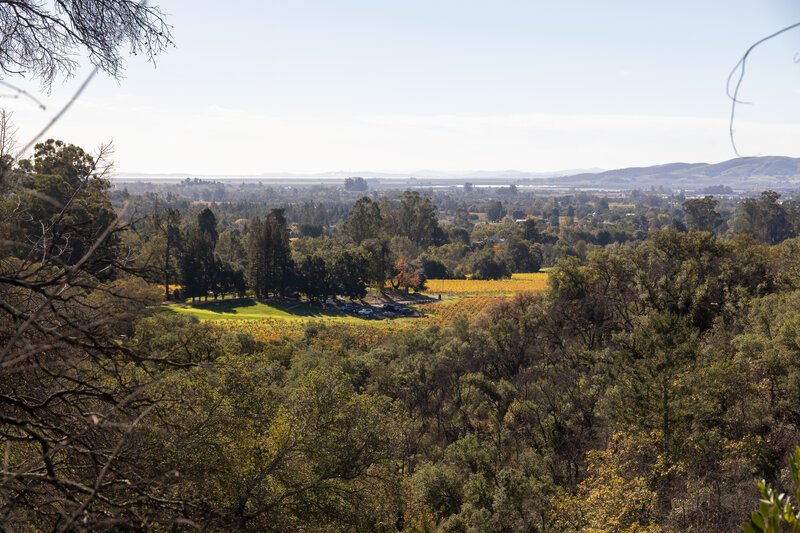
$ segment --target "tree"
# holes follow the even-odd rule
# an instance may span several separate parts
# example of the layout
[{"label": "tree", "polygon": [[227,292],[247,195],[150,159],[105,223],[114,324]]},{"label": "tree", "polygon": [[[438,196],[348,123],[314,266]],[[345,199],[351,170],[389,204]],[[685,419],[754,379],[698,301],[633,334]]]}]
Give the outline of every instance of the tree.
[{"label": "tree", "polygon": [[331,251],[325,255],[326,266],[329,278],[329,284],[332,288],[332,293],[352,298],[363,298],[366,293],[366,281],[368,277],[368,261],[366,255],[362,249],[355,250],[343,250]]},{"label": "tree", "polygon": [[792,533],[800,533],[800,509],[796,506],[800,499],[800,446],[798,446],[789,461],[793,486],[791,496],[777,491],[764,480],[757,483],[762,497],[759,503],[759,510],[751,514],[750,519],[744,526],[744,533],[779,533],[783,530],[780,524],[784,522]]},{"label": "tree", "polygon": [[324,227],[319,224],[303,223],[298,226],[298,230],[301,235],[305,237],[316,238],[321,236],[324,231]]},{"label": "tree", "polygon": [[[50,139],[35,146],[33,158],[20,161],[17,169],[8,181],[15,181],[4,201],[17,203],[15,221],[10,235],[17,254],[43,258],[48,256],[66,264],[74,264],[81,260],[103,234],[115,223],[117,216],[106,194],[112,185],[105,177],[111,166],[107,160],[111,148],[102,147],[96,159],[79,147]],[[117,233],[113,232],[100,241],[99,247],[87,258],[94,273],[108,271],[108,266],[115,256],[119,241]]]},{"label": "tree", "polygon": [[4,37],[3,46],[0,50],[0,70],[7,74],[18,74],[40,78],[45,86],[50,86],[57,75],[72,76],[78,67],[75,57],[86,55],[91,63],[101,70],[116,78],[121,76],[123,62],[120,49],[126,48],[132,54],[143,54],[152,58],[172,44],[169,29],[162,12],[156,7],[134,0],[94,0],[84,1],[70,0],[58,1],[52,9],[34,0],[0,2],[0,32]]},{"label": "tree", "polygon": [[470,244],[470,234],[466,229],[458,227],[452,227],[449,232],[448,236],[451,243],[460,243],[466,245]]},{"label": "tree", "polygon": [[274,369],[262,356],[242,357],[235,353],[223,358],[224,365],[215,365],[192,376],[173,375],[163,387],[165,396],[192,409],[181,411],[164,406],[158,413],[161,446],[152,451],[152,460],[163,472],[179,472],[183,480],[179,488],[189,502],[185,509],[190,517],[217,531],[295,531],[299,528],[315,531],[372,531],[389,529],[376,527],[378,520],[392,521],[391,509],[383,503],[392,487],[391,469],[396,469],[394,458],[401,444],[397,408],[385,397],[356,392],[342,372],[329,368],[306,371],[297,383],[276,392]]},{"label": "tree", "polygon": [[443,243],[444,235],[438,224],[435,207],[429,195],[421,196],[418,191],[405,190],[401,196],[399,205],[393,212],[390,220],[388,222],[392,225],[386,229],[391,234],[406,237],[416,245],[424,248],[431,245]]},{"label": "tree", "polygon": [[428,279],[446,279],[450,278],[452,274],[449,271],[446,265],[438,259],[429,255],[422,255],[417,260],[422,270],[423,276]]},{"label": "tree", "polygon": [[506,210],[501,201],[494,201],[490,202],[487,208],[487,217],[489,221],[493,222],[497,222],[501,220],[506,214]]},{"label": "tree", "polygon": [[206,207],[197,215],[197,224],[200,230],[208,234],[214,244],[216,245],[218,238],[217,223],[216,216],[210,208]]},{"label": "tree", "polygon": [[527,217],[523,224],[522,231],[522,237],[526,240],[533,242],[537,242],[541,239],[541,235],[537,226],[535,218],[531,217]]},{"label": "tree", "polygon": [[707,231],[712,232],[722,224],[722,217],[715,209],[719,202],[712,196],[706,196],[701,199],[692,199],[688,200],[683,203],[683,209],[686,214],[687,222],[690,229],[701,231]]},{"label": "tree", "polygon": [[425,286],[425,277],[423,273],[408,262],[407,258],[401,257],[395,262],[394,269],[394,274],[392,278],[392,286],[396,289],[403,287],[407,293],[412,287],[415,291],[423,290]]},{"label": "tree", "polygon": [[738,206],[737,231],[741,233],[748,233],[764,243],[775,244],[793,236],[793,229],[788,219],[786,211],[778,201],[781,195],[774,191],[763,191],[759,199],[748,198],[741,201]]},{"label": "tree", "polygon": [[[16,129],[12,123],[12,113],[4,108],[0,108],[0,176],[6,176],[11,173],[14,162],[14,153],[18,149],[16,135]],[[0,194],[2,189],[9,185],[6,179],[0,179]]]},{"label": "tree", "polygon": [[[170,364],[168,356],[154,364],[151,353],[137,353],[121,340],[132,334],[132,322],[159,299],[159,292],[138,279],[124,276],[131,265],[118,247],[104,245],[119,229],[116,217],[103,229],[85,231],[81,257],[64,240],[68,219],[77,220],[79,210],[89,211],[86,221],[99,224],[109,203],[104,187],[86,175],[85,158],[55,158],[64,164],[40,169],[59,172],[28,180],[25,188],[2,188],[0,223],[23,235],[34,209],[44,214],[35,241],[26,241],[27,247],[0,246],[0,437],[5,455],[0,472],[0,529],[60,531],[126,529],[134,524],[166,524],[156,517],[170,504],[152,497],[156,486],[167,480],[143,468],[137,455],[135,432],[158,399],[151,395],[153,366]],[[66,200],[55,205],[39,186],[55,186],[48,192],[67,193]],[[23,179],[31,177],[33,162],[20,169]],[[53,142],[54,154],[81,154],[77,149],[64,152]],[[30,194],[47,205],[21,198]]]},{"label": "tree", "polygon": [[258,218],[251,221],[248,237],[248,276],[251,286],[259,298],[264,298],[270,293],[285,294],[290,285],[294,271],[294,265],[292,261],[289,237],[284,208],[274,208],[268,215],[263,222]]},{"label": "tree", "polygon": [[620,335],[617,340],[620,345],[619,362],[615,365],[619,374],[615,376],[618,396],[617,414],[623,423],[632,425],[636,430],[645,433],[656,430],[663,440],[662,445],[666,450],[670,450],[685,437],[693,412],[694,406],[690,380],[697,349],[697,332],[688,326],[685,318],[668,313],[652,312],[636,323],[634,331],[629,334]]},{"label": "tree", "polygon": [[497,257],[492,246],[488,246],[483,249],[474,253],[469,263],[468,267],[474,278],[486,280],[508,277],[510,274],[507,264],[502,260]]},{"label": "tree", "polygon": [[362,247],[366,257],[366,282],[375,283],[381,291],[392,275],[392,269],[395,261],[388,241],[384,239],[371,239],[364,241]]},{"label": "tree", "polygon": [[457,226],[459,226],[462,228],[469,228],[473,225],[470,219],[470,215],[468,210],[464,208],[459,208],[455,211],[453,223]]},{"label": "tree", "polygon": [[199,225],[195,225],[187,232],[181,259],[181,275],[184,295],[193,299],[205,296],[207,300],[208,293],[213,287],[217,278],[215,257],[214,256],[214,244],[210,234],[200,229]]},{"label": "tree", "polygon": [[247,262],[247,254],[242,239],[238,233],[234,231],[227,230],[220,233],[215,249],[215,253],[222,262],[229,263],[236,270],[245,271]]},{"label": "tree", "polygon": [[623,531],[643,533],[655,533],[663,530],[655,524],[657,495],[648,484],[648,477],[651,465],[647,463],[649,456],[654,455],[655,442],[652,435],[644,434],[630,435],[619,433],[612,436],[607,449],[590,451],[587,455],[587,477],[578,486],[577,494],[557,499],[555,530],[564,531]]},{"label": "tree", "polygon": [[542,261],[542,252],[538,245],[533,245],[517,236],[512,234],[502,245],[503,256],[506,264],[508,265],[512,272],[522,272],[529,273],[538,272]]},{"label": "tree", "polygon": [[180,256],[180,249],[182,242],[182,235],[180,228],[181,215],[179,211],[173,208],[167,208],[162,211],[157,211],[151,216],[151,221],[161,240],[162,245],[161,256],[159,263],[165,290],[165,299],[169,299],[170,295],[170,282],[177,273],[176,265],[173,264],[173,259]]},{"label": "tree", "polygon": [[351,178],[346,178],[344,183],[344,187],[346,191],[351,191],[364,192],[368,189],[368,185],[365,179],[361,177],[355,177]]},{"label": "tree", "polygon": [[184,294],[193,298],[203,296],[207,299],[209,290],[214,292],[215,297],[218,292],[219,278],[218,268],[220,264],[214,253],[218,236],[216,228],[216,218],[212,211],[207,207],[197,214],[197,223],[187,232],[181,264],[181,270],[184,289]]},{"label": "tree", "polygon": [[356,201],[350,212],[344,227],[345,234],[359,246],[366,239],[376,238],[379,234],[383,219],[379,205],[368,197],[364,196]]},{"label": "tree", "polygon": [[315,254],[305,256],[300,264],[299,272],[300,271],[298,287],[300,292],[306,295],[307,298],[312,301],[324,301],[332,292],[332,288],[330,282],[330,275],[324,258],[319,255]]},{"label": "tree", "polygon": [[225,293],[235,293],[240,297],[244,296],[247,288],[244,272],[239,268],[229,262],[224,261],[217,257],[215,259],[214,275],[215,275],[212,286],[212,290],[215,298],[220,294],[224,300]]}]

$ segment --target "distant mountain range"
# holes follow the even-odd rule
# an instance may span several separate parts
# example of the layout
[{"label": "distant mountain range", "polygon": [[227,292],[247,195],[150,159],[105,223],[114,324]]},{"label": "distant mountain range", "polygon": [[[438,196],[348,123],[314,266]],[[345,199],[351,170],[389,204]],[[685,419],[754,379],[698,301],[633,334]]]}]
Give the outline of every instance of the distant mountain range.
[{"label": "distant mountain range", "polygon": [[758,157],[738,158],[715,164],[699,163],[674,163],[645,167],[635,167],[592,173],[583,173],[547,179],[554,184],[582,187],[603,187],[628,189],[658,187],[680,188],[690,190],[696,190],[715,185],[726,185],[736,189],[791,189],[800,187],[800,159],[781,156],[764,156]]},{"label": "distant mountain range", "polygon": [[514,170],[450,172],[431,170],[421,170],[410,173],[362,171],[335,171],[311,174],[287,173],[267,173],[248,175],[204,175],[188,173],[155,174],[137,173],[118,173],[114,177],[118,181],[139,180],[198,178],[205,179],[263,179],[267,181],[279,181],[287,179],[330,181],[358,176],[383,182],[402,181],[407,183],[409,179],[417,179],[423,183],[451,183],[456,180],[487,184],[551,185],[573,187],[624,189],[648,189],[652,187],[661,187],[699,191],[707,187],[725,185],[737,190],[792,189],[800,188],[800,159],[782,156],[763,156],[733,159],[719,163],[673,163],[644,167],[634,167],[612,170],[590,169],[577,169],[554,172],[526,172]]}]

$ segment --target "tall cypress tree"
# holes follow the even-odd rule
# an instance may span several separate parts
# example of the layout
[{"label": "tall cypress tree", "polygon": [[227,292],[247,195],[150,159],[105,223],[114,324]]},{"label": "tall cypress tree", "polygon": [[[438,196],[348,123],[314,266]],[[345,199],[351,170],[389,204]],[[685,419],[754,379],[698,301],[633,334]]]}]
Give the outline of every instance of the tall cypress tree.
[{"label": "tall cypress tree", "polygon": [[267,266],[268,235],[266,231],[266,224],[258,217],[251,221],[248,232],[247,250],[248,256],[247,274],[250,285],[256,293],[257,298],[264,298],[268,291],[267,272],[268,264]]},{"label": "tall cypress tree", "polygon": [[206,206],[197,216],[197,223],[201,231],[207,233],[210,237],[215,245],[218,239],[217,222],[216,217],[211,209]]},{"label": "tall cypress tree", "polygon": [[215,265],[213,253],[214,248],[213,243],[209,234],[200,230],[199,226],[194,226],[188,231],[181,261],[181,269],[182,279],[185,295],[193,298],[207,295],[208,290],[213,286],[215,272]]},{"label": "tall cypress tree", "polygon": [[213,289],[217,281],[217,263],[214,256],[214,252],[217,235],[216,228],[216,218],[210,209],[206,208],[197,216],[197,223],[188,231],[183,255],[181,261],[181,271],[185,294],[193,298],[201,296],[207,297],[208,291]]},{"label": "tall cypress tree", "polygon": [[284,294],[293,286],[294,265],[292,261],[288,230],[283,209],[273,209],[263,222],[258,217],[251,222],[248,234],[248,267],[247,272],[250,283],[259,298],[264,298],[271,293]]},{"label": "tall cypress tree", "polygon": [[280,294],[285,295],[293,284],[294,266],[291,256],[291,248],[284,208],[276,208],[271,210],[267,218],[268,231],[270,235],[270,258],[271,284],[274,291]]}]

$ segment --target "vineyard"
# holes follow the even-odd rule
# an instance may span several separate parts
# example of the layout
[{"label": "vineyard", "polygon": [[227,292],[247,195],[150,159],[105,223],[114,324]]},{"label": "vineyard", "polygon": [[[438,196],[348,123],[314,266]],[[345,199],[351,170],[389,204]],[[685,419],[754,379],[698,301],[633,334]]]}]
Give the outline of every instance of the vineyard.
[{"label": "vineyard", "polygon": [[425,318],[417,319],[417,322],[442,325],[447,325],[451,323],[456,316],[463,315],[470,320],[495,303],[506,299],[504,297],[490,296],[482,296],[478,297],[467,297],[425,305],[420,307],[426,314]]},{"label": "vineyard", "polygon": [[472,319],[492,304],[506,298],[496,296],[479,296],[481,297],[461,298],[440,302],[435,302],[416,306],[425,316],[417,318],[402,318],[391,320],[355,320],[351,318],[294,318],[268,317],[244,320],[238,319],[218,319],[215,323],[231,331],[243,331],[249,333],[258,340],[265,341],[277,340],[285,336],[295,338],[305,335],[308,325],[312,323],[325,333],[326,327],[337,334],[346,334],[358,340],[359,344],[367,346],[381,343],[390,335],[407,330],[434,325],[445,326],[451,323],[456,316],[463,315],[468,319]]},{"label": "vineyard", "polygon": [[525,292],[540,292],[546,290],[548,273],[513,274],[511,279],[495,280],[454,280],[432,279],[427,281],[425,290],[429,293],[436,293],[454,295],[477,294],[509,294]]},{"label": "vineyard", "polygon": [[389,336],[400,332],[432,325],[447,326],[458,316],[462,315],[471,320],[493,304],[518,293],[544,291],[547,285],[547,273],[514,274],[511,279],[497,280],[428,280],[427,292],[444,294],[450,296],[443,301],[434,301],[416,306],[416,310],[422,313],[421,317],[408,317],[380,320],[359,318],[342,314],[335,310],[322,310],[306,304],[288,304],[276,301],[258,302],[248,299],[229,300],[191,305],[186,304],[170,306],[174,312],[194,315],[203,320],[211,320],[229,331],[243,331],[262,341],[278,340],[283,337],[298,338],[307,335],[310,327],[315,330],[313,334],[319,337],[342,338],[346,337],[364,346],[376,345],[384,341]]}]

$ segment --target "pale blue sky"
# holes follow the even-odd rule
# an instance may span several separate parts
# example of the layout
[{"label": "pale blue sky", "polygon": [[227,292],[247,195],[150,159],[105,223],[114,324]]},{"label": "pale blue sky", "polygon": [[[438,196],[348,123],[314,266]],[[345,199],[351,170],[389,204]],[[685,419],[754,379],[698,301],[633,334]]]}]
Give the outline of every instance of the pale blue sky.
[{"label": "pale blue sky", "polygon": [[[675,161],[718,161],[733,157],[727,137],[728,102],[724,91],[727,74],[747,47],[759,38],[800,19],[800,2],[787,0],[671,1],[410,1],[246,1],[228,2],[153,0],[168,15],[177,47],[158,57],[156,69],[140,57],[129,58],[124,80],[96,79],[76,106],[52,134],[90,149],[113,138],[119,172],[259,173],[264,172],[380,171],[517,169],[531,171],[654,164]],[[741,108],[737,131],[742,153],[800,156],[800,46],[800,29],[767,44],[752,55],[742,95],[756,105]],[[3,100],[13,111],[23,138],[39,127],[78,84],[80,76],[56,85],[45,100],[50,109],[44,114],[21,100]],[[37,89],[36,83],[20,81],[28,89]]]}]

